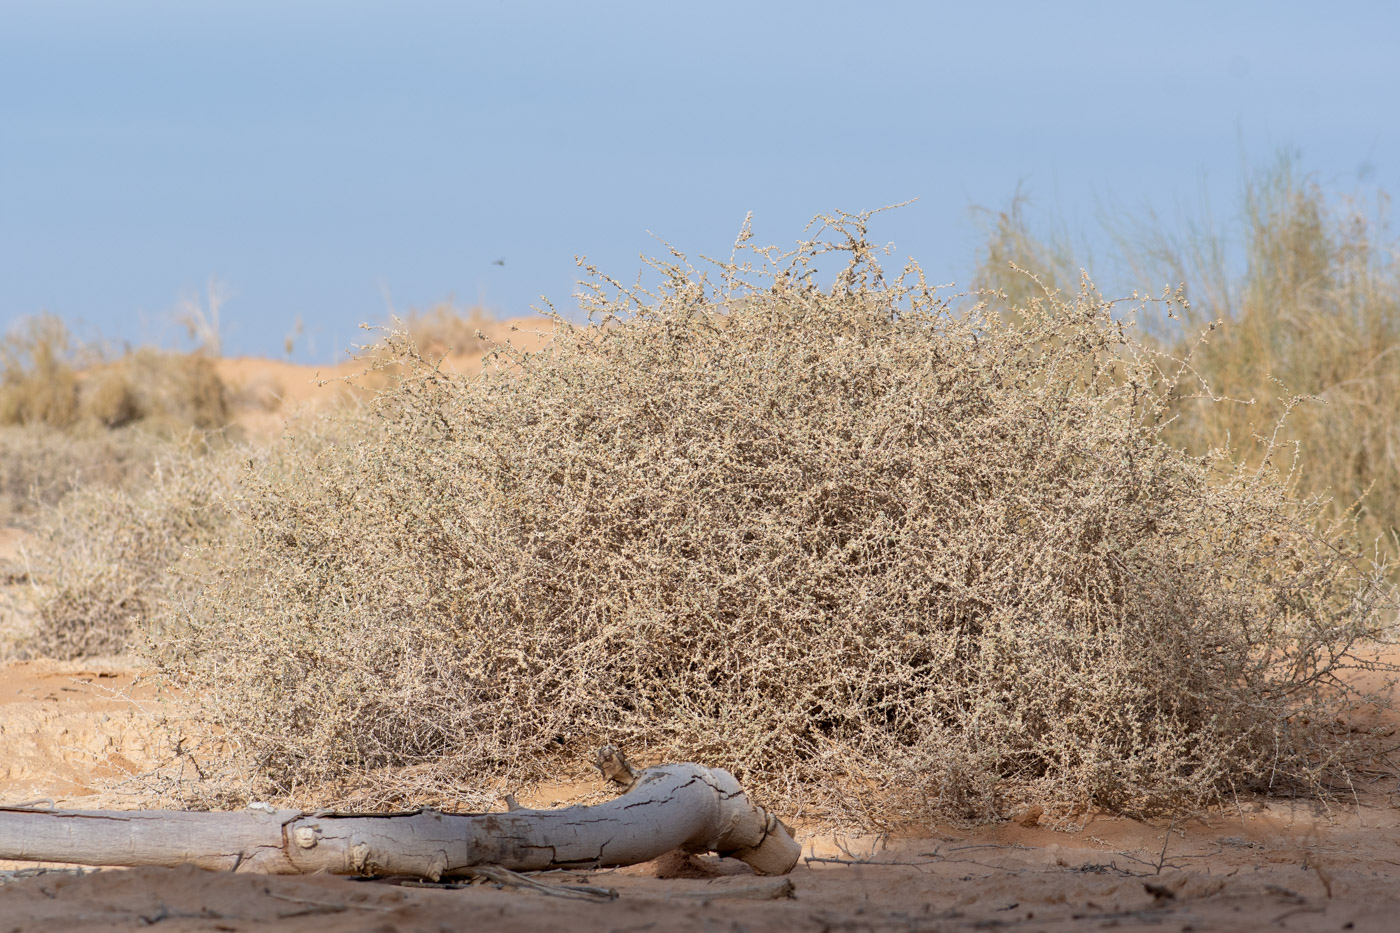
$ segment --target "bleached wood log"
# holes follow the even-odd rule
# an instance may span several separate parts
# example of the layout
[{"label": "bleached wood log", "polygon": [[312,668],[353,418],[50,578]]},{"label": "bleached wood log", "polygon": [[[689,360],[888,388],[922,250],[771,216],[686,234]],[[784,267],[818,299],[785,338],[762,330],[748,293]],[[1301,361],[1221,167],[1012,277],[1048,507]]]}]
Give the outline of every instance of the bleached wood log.
[{"label": "bleached wood log", "polygon": [[[693,764],[674,764],[638,771],[625,794],[608,803],[551,810],[515,809],[499,813],[447,814],[432,810],[375,815],[252,809],[232,812],[38,810],[0,807],[0,859],[57,862],[99,866],[168,866],[191,864],[210,869],[284,874],[305,873],[410,875],[434,880],[468,873],[473,866],[496,865],[518,871],[627,865],[649,860],[679,848],[692,852],[711,851],[740,859],[762,874],[786,874],[795,865],[801,850],[781,822],[750,801],[730,773]],[[633,774],[619,754],[620,770],[616,780]],[[612,750],[602,750],[600,766]]]}]

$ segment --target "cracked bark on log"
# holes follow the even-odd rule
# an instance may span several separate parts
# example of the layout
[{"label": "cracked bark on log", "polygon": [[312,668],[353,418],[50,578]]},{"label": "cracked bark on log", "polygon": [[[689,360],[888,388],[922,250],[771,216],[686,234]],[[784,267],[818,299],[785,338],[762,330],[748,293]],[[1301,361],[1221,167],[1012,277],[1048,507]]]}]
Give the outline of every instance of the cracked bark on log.
[{"label": "cracked bark on log", "polygon": [[0,807],[0,859],[110,866],[169,866],[191,864],[210,869],[284,874],[307,873],[410,875],[434,880],[468,872],[473,866],[496,865],[518,871],[636,864],[678,849],[714,852],[743,860],[761,874],[785,875],[796,863],[801,850],[781,821],[752,803],[730,773],[693,764],[664,765],[635,772],[613,748],[604,747],[597,763],[611,779],[631,782],[625,794],[604,804],[549,810],[513,809],[503,813],[447,814],[432,810],[376,815],[253,809],[232,812],[39,810]]}]

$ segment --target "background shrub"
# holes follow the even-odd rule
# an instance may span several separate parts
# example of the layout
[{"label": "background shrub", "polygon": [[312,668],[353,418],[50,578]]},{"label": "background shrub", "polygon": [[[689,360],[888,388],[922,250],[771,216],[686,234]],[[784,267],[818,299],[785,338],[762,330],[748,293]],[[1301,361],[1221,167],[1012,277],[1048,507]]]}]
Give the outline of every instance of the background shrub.
[{"label": "background shrub", "polygon": [[77,378],[72,359],[75,348],[66,327],[58,317],[48,314],[24,320],[0,342],[0,425],[46,424],[57,427],[69,427],[79,418]]},{"label": "background shrub", "polygon": [[[238,547],[225,549],[159,649],[165,671],[201,694],[207,710],[283,794],[314,781],[404,767],[448,793],[556,775],[608,740],[650,757],[722,764],[793,813],[853,814],[868,824],[936,814],[989,815],[1022,798],[1140,812],[1191,805],[1240,788],[1316,787],[1362,750],[1339,718],[1353,699],[1338,678],[1384,630],[1383,589],[1366,576],[1341,531],[1318,526],[1324,503],[1290,496],[1286,462],[1236,463],[1223,448],[1192,456],[1164,440],[1180,365],[1137,339],[1130,310],[1103,302],[1087,284],[1075,294],[1030,294],[1010,317],[984,305],[954,314],[913,265],[890,278],[865,237],[867,215],[838,215],[790,254],[738,244],[737,260],[701,273],[679,256],[655,264],[665,285],[653,293],[628,292],[595,273],[588,328],[557,321],[552,344],[531,355],[501,345],[481,378],[454,377],[423,363],[403,335],[388,342],[406,376],[347,430],[284,450],[245,475]],[[826,283],[816,270],[845,261]]]},{"label": "background shrub", "polygon": [[0,526],[27,526],[35,524],[45,508],[53,506],[74,489],[86,487],[133,488],[144,484],[162,447],[148,435],[128,431],[72,432],[39,424],[28,426],[0,426]]},{"label": "background shrub", "polygon": [[64,658],[121,653],[162,635],[172,599],[185,587],[198,587],[197,575],[173,569],[187,549],[227,542],[231,522],[226,503],[235,474],[235,451],[226,448],[219,452],[171,447],[153,462],[148,482],[126,488],[93,484],[77,488],[44,513],[38,523],[39,556],[36,568],[40,583],[35,607],[36,627],[19,645],[20,655]]},{"label": "background shrub", "polygon": [[77,342],[61,319],[48,314],[22,320],[0,343],[0,425],[43,426],[64,429],[118,428],[138,423],[150,431],[170,435],[225,430],[232,420],[228,392],[218,373],[214,358],[202,351],[190,354],[165,352],[149,348],[128,351],[112,358],[97,345]]},{"label": "background shrub", "polygon": [[489,342],[477,335],[495,319],[482,307],[473,307],[465,311],[449,303],[441,303],[424,311],[412,310],[403,318],[401,330],[406,333],[422,356],[432,361],[449,354],[480,353]]},{"label": "background shrub", "polygon": [[165,352],[144,348],[127,354],[94,375],[84,387],[84,410],[110,427],[138,421],[147,430],[176,436],[190,432],[214,432],[227,430],[233,420],[229,392],[218,373],[214,358],[201,353],[187,354]]}]

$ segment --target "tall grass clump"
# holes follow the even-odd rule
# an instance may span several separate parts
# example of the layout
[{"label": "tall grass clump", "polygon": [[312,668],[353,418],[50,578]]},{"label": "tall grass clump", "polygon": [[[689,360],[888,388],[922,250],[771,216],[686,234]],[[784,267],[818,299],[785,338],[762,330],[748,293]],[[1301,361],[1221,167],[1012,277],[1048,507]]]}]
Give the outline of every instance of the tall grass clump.
[{"label": "tall grass clump", "polygon": [[75,431],[136,426],[167,435],[223,430],[232,422],[228,390],[218,373],[214,358],[205,352],[175,353],[143,348],[114,356],[96,344],[77,341],[60,318],[47,314],[24,319],[0,341],[0,425],[41,426]]},{"label": "tall grass clump", "polygon": [[[1197,319],[1222,322],[1190,357],[1202,389],[1176,406],[1183,416],[1171,433],[1176,441],[1201,450],[1267,433],[1289,412],[1276,442],[1301,444],[1307,460],[1297,479],[1300,494],[1330,496],[1334,515],[1353,513],[1362,537],[1380,541],[1382,551],[1394,559],[1400,524],[1400,296],[1400,250],[1355,202],[1328,199],[1316,183],[1300,177],[1287,161],[1249,183],[1244,216],[1247,230],[1244,275],[1230,288],[1205,290],[1196,303]],[[1194,279],[1224,278],[1201,271]],[[1210,402],[1211,396],[1231,400],[1223,404]]]},{"label": "tall grass clump", "polygon": [[[1400,549],[1400,321],[1400,247],[1385,226],[1387,200],[1382,193],[1371,210],[1358,200],[1329,194],[1286,156],[1246,176],[1237,237],[1222,234],[1206,209],[1177,232],[1155,215],[1110,224],[1116,247],[1111,259],[1137,282],[1169,282],[1189,299],[1174,322],[1165,321],[1150,329],[1153,341],[1172,356],[1188,358],[1193,377],[1172,384],[1171,412],[1177,418],[1164,436],[1196,454],[1227,447],[1258,463],[1275,447],[1300,446],[1305,461],[1295,475],[1299,495],[1327,497],[1329,518],[1354,518],[1359,535],[1393,563]],[[1016,306],[1040,281],[1053,288],[1073,288],[1073,271],[1083,266],[1063,234],[1033,231],[1020,195],[989,226],[977,282],[983,289],[1001,292],[1000,307]]]},{"label": "tall grass clump", "polygon": [[801,815],[850,815],[868,824],[935,815],[994,815],[1020,800],[1145,812],[1212,801],[1233,790],[1319,788],[1361,750],[1343,718],[1354,698],[1340,677],[1384,634],[1383,590],[1364,574],[1345,543],[1318,526],[1320,502],[1292,497],[1277,464],[1239,466],[1225,449],[1191,457],[1162,438],[1177,364],[1139,342],[1127,310],[1101,301],[1092,290],[1029,296],[1012,321],[983,305],[954,314],[914,264],[889,277],[866,237],[868,215],[837,215],[792,252],[753,247],[746,227],[733,259],[701,272],[678,254],[654,263],[665,285],[648,293],[596,276],[585,298],[591,326],[558,320],[551,344],[530,355],[503,345],[478,379],[426,366],[402,335],[389,342],[409,372],[340,443],[315,443],[245,477],[241,535],[163,645],[164,670],[200,694],[207,712],[281,793],[345,775],[404,774],[448,788],[504,787],[570,770],[604,740],[646,759],[688,759],[732,768],[759,793]]},{"label": "tall grass clump", "polygon": [[58,317],[46,314],[23,320],[0,340],[0,425],[44,424],[61,428],[72,425],[79,418],[78,381],[73,359],[76,348],[66,327]]}]

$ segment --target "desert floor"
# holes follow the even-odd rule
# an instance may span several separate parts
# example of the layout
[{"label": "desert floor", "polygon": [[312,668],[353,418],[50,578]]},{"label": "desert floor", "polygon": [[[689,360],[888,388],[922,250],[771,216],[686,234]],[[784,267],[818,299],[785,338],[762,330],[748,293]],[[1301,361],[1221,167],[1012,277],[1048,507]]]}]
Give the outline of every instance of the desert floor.
[{"label": "desert floor", "polygon": [[[579,900],[510,886],[416,887],[330,877],[289,877],[207,872],[191,868],[87,871],[0,862],[0,933],[25,930],[339,930],[428,931],[461,929],[686,930],[1060,930],[1138,926],[1176,930],[1395,930],[1400,922],[1400,798],[1392,778],[1359,789],[1355,798],[1323,807],[1315,801],[1247,800],[1226,812],[1168,824],[1099,815],[1074,828],[1009,823],[971,827],[937,826],[899,838],[855,837],[799,830],[807,857],[790,876],[791,890],[730,860],[662,860],[634,868],[536,876],[547,885],[587,884],[616,890],[611,901]],[[164,703],[135,661],[118,658],[85,662],[15,661],[0,667],[0,803],[77,808],[117,807],[141,794],[141,778],[166,753],[159,725]]]},{"label": "desert floor", "polygon": [[[207,872],[192,868],[83,870],[0,862],[0,933],[37,930],[381,931],[494,930],[896,931],[1133,929],[1196,930],[1397,930],[1400,921],[1400,786],[1391,775],[1375,778],[1339,801],[1249,799],[1217,812],[1169,823],[1090,815],[1074,826],[1052,826],[1030,814],[1018,822],[976,826],[935,825],[895,837],[842,837],[811,827],[797,827],[806,857],[787,880],[754,877],[741,863],[716,859],[667,859],[625,869],[536,875],[550,892],[511,886],[418,886],[323,876],[293,877]],[[111,658],[72,662],[41,660],[0,662],[0,805],[118,808],[149,795],[144,776],[168,759],[163,697],[137,658]],[[312,399],[307,373],[228,360],[229,376],[282,398]],[[27,536],[16,529],[0,529],[0,621],[20,588]],[[567,898],[561,885],[586,884],[615,890],[610,900]],[[256,433],[276,431],[282,423],[277,405],[269,404],[249,427]]]}]

